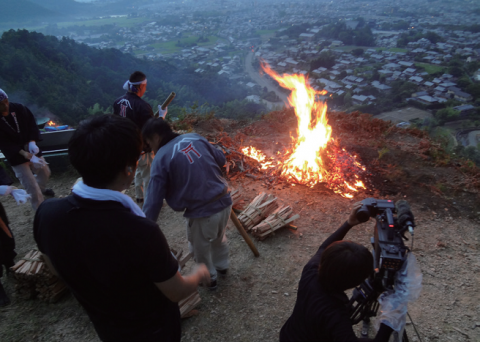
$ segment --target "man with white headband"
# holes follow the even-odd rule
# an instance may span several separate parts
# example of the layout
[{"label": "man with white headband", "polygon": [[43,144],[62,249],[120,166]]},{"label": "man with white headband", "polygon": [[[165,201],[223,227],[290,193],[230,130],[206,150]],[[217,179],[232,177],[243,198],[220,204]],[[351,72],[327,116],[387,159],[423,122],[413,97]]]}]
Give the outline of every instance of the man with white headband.
[{"label": "man with white headband", "polygon": [[[141,131],[145,123],[154,116],[151,106],[145,101],[141,97],[145,94],[147,85],[147,79],[145,73],[136,70],[125,83],[123,87],[127,92],[122,96],[115,100],[113,107],[115,115],[119,115],[128,118],[134,122]],[[154,155],[150,147],[144,143],[144,147],[137,166],[135,177],[135,193],[137,203],[142,203],[147,196],[146,192],[150,179],[150,170]],[[158,113],[164,118],[167,112],[167,109]]]},{"label": "man with white headband", "polygon": [[27,192],[31,197],[31,205],[35,211],[44,200],[44,195],[50,196],[54,196],[53,189],[47,189],[46,185],[51,173],[36,142],[41,140],[40,133],[34,117],[30,110],[24,105],[17,103],[10,103],[7,94],[0,88],[0,149],[5,156],[14,171],[16,176]]}]

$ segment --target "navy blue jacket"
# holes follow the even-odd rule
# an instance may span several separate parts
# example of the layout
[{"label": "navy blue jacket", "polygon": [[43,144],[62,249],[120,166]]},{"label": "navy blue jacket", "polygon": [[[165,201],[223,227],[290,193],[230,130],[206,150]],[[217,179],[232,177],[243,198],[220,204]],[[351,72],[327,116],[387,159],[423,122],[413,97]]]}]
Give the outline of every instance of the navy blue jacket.
[{"label": "navy blue jacket", "polygon": [[143,207],[146,217],[156,221],[165,199],[170,207],[176,211],[185,211],[184,216],[188,218],[196,218],[207,217],[219,212],[232,204],[229,192],[219,199],[215,198],[222,194],[227,186],[226,180],[223,178],[221,168],[225,165],[226,159],[223,153],[215,148],[203,137],[193,132],[176,137],[159,149],[153,161],[151,169],[151,177],[147,192],[148,196]]}]

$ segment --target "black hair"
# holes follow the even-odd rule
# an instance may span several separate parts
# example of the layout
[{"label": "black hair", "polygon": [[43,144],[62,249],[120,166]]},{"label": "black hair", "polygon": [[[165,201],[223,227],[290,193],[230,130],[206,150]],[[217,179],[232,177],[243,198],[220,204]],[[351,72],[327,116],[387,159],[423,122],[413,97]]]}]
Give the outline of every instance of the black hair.
[{"label": "black hair", "polygon": [[139,71],[134,71],[130,76],[129,81],[132,82],[140,82],[146,79],[146,75],[143,72]]},{"label": "black hair", "polygon": [[130,120],[126,118],[114,115],[102,115],[85,120],[80,123],[69,143],[68,150],[70,161],[74,167],[80,174],[87,185],[98,188],[103,188],[110,184],[125,167],[130,166],[135,167],[143,147],[140,133],[136,125]]},{"label": "black hair", "polygon": [[[139,71],[134,71],[130,76],[129,81],[133,83],[138,82],[144,81],[146,79],[146,75],[143,72]],[[130,87],[130,91],[134,93],[137,93],[139,89],[137,85],[131,85]]]},{"label": "black hair", "polygon": [[142,136],[146,139],[151,139],[156,134],[160,136],[162,140],[161,141],[159,147],[160,148],[167,144],[171,140],[179,136],[179,134],[174,132],[171,127],[169,123],[162,118],[150,118],[144,125],[142,131]]},{"label": "black hair", "polygon": [[369,276],[373,270],[373,257],[371,252],[365,247],[357,243],[349,241],[336,241],[331,244],[323,251],[320,262],[318,273],[320,282],[326,290],[330,291],[339,290],[344,291],[357,286]]}]

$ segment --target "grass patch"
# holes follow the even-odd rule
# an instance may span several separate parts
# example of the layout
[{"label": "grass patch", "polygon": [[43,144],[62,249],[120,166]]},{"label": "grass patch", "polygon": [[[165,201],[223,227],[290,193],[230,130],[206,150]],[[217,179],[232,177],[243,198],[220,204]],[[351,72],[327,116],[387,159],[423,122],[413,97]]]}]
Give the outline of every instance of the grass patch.
[{"label": "grass patch", "polygon": [[399,48],[387,48],[389,49],[385,48],[380,47],[376,48],[374,48],[378,51],[382,51],[397,52],[403,52],[405,53],[409,51],[407,49]]},{"label": "grass patch", "polygon": [[439,72],[443,72],[445,69],[445,67],[426,63],[415,63],[415,66],[423,67],[427,73],[431,74]]},{"label": "grass patch", "polygon": [[57,27],[70,27],[76,25],[81,26],[85,25],[86,26],[94,26],[111,25],[115,24],[121,27],[132,27],[146,22],[150,22],[153,20],[146,18],[138,18],[118,17],[113,18],[108,18],[87,20],[79,21],[61,22],[57,23]]},{"label": "grass patch", "polygon": [[[166,42],[161,42],[148,45],[152,47],[156,50],[160,50],[157,52],[166,53],[174,53],[179,51],[183,49],[187,49],[190,47],[181,47],[176,45],[179,40],[181,44],[190,45],[195,43],[199,46],[204,46],[213,45],[220,39],[216,36],[208,36],[209,41],[207,42],[197,43],[199,36],[190,36],[184,37],[179,39]],[[136,50],[136,54],[144,52],[137,52]],[[154,52],[153,50],[149,52]]]},{"label": "grass patch", "polygon": [[256,33],[260,35],[269,35],[273,34],[278,30],[257,30]]}]

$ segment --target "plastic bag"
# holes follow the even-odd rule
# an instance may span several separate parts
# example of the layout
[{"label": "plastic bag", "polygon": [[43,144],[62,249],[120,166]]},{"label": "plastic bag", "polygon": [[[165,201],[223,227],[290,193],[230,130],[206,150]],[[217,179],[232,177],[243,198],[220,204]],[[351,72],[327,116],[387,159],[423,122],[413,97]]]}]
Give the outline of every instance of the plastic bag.
[{"label": "plastic bag", "polygon": [[390,327],[402,336],[406,321],[407,307],[409,302],[417,300],[420,294],[422,286],[422,274],[415,257],[413,253],[409,253],[406,261],[400,270],[395,274],[395,289],[387,291],[381,294],[378,300],[380,304],[379,313],[375,322],[375,327],[378,331],[381,323]]}]

